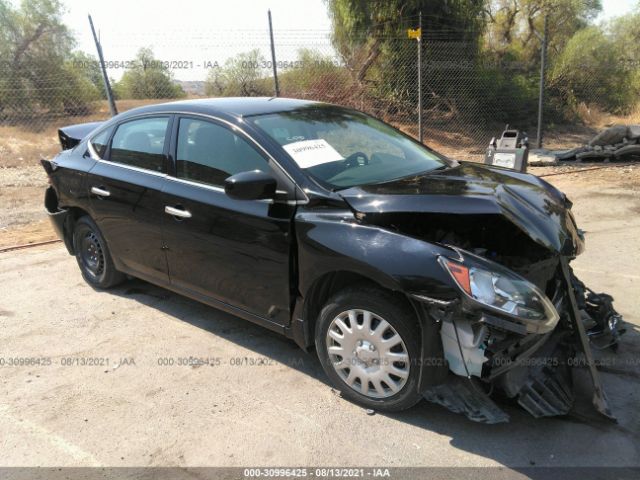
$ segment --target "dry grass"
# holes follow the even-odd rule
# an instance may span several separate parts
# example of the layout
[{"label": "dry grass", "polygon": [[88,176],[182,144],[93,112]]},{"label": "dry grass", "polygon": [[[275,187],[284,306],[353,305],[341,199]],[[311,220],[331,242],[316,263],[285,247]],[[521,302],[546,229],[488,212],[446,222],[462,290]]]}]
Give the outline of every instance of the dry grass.
[{"label": "dry grass", "polygon": [[582,123],[596,129],[602,129],[617,124],[640,124],[640,102],[633,111],[627,115],[618,115],[605,112],[597,108],[582,104],[578,108],[578,116]]}]

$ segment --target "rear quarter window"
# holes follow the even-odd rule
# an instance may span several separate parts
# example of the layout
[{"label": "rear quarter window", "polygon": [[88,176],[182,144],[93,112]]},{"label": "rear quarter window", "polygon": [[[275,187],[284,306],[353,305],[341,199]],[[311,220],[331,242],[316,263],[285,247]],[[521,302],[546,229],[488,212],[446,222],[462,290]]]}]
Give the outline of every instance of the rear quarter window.
[{"label": "rear quarter window", "polygon": [[109,139],[113,130],[114,129],[110,127],[100,132],[91,138],[89,142],[95,153],[100,159],[104,159]]}]

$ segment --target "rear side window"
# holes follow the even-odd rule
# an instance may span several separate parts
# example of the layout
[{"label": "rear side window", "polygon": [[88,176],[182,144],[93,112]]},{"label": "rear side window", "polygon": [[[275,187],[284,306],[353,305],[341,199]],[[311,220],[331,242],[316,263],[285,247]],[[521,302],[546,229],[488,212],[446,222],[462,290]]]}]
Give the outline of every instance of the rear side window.
[{"label": "rear side window", "polygon": [[243,138],[227,128],[207,121],[187,118],[181,118],[179,124],[176,160],[177,177],[217,186],[222,186],[226,178],[237,173],[254,170],[268,171],[269,167],[266,159]]},{"label": "rear side window", "polygon": [[153,117],[127,122],[119,126],[114,134],[111,146],[110,161],[158,172],[164,172],[164,159],[163,152],[169,117]]},{"label": "rear side window", "polygon": [[107,129],[99,133],[90,140],[90,143],[95,152],[100,159],[103,159],[105,155],[108,141],[112,131],[112,128],[107,128]]}]

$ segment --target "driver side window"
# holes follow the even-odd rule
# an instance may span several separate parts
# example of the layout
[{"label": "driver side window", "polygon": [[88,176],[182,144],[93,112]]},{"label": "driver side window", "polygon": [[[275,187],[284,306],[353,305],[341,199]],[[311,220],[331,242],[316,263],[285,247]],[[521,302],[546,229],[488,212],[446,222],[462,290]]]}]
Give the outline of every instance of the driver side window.
[{"label": "driver side window", "polygon": [[201,183],[217,186],[224,186],[224,180],[230,176],[245,171],[258,170],[269,171],[268,161],[252,146],[243,138],[227,128],[209,121],[190,118],[179,119],[176,159],[176,171],[177,177]]}]

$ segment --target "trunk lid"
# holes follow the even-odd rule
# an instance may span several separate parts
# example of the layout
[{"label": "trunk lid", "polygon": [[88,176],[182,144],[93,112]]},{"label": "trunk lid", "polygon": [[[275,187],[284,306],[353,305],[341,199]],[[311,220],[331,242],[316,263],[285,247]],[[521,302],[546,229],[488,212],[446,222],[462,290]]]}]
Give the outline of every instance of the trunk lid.
[{"label": "trunk lid", "polygon": [[84,123],[72,125],[60,128],[58,131],[58,135],[61,146],[63,150],[67,150],[76,146],[85,137],[105,122],[87,122],[89,123]]}]

